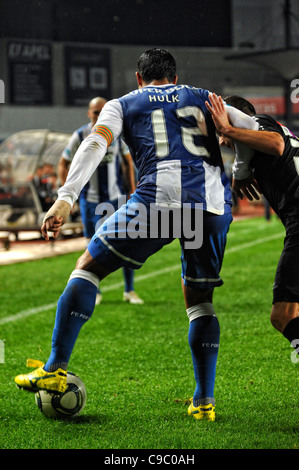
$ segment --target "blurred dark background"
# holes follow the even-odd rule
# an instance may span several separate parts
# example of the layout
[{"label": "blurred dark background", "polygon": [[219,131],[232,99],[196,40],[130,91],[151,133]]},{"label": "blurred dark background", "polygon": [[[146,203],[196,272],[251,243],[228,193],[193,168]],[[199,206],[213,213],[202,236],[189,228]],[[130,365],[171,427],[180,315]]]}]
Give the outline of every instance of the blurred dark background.
[{"label": "blurred dark background", "polygon": [[231,0],[184,0],[180,1],[150,0],[89,0],[89,2],[60,0],[10,0],[1,11],[0,22],[1,37],[11,37],[27,39],[41,39],[53,41],[65,41],[136,45],[137,44],[147,45],[156,44],[172,46],[227,47],[232,46],[231,27]]},{"label": "blurred dark background", "polygon": [[[266,112],[288,122],[295,128],[299,127],[299,104],[291,102],[290,96],[298,96],[291,86],[292,80],[299,77],[299,0],[90,0],[86,2],[75,0],[0,0],[0,141],[18,130],[41,128],[70,132],[84,123],[86,119],[86,107],[90,99],[98,95],[110,99],[129,92],[136,87],[135,72],[138,57],[147,47],[167,47],[176,57],[179,81],[223,94],[239,93],[252,100],[260,112]],[[280,56],[271,53],[277,50],[284,51]],[[270,57],[264,58],[264,52],[270,53]]]}]

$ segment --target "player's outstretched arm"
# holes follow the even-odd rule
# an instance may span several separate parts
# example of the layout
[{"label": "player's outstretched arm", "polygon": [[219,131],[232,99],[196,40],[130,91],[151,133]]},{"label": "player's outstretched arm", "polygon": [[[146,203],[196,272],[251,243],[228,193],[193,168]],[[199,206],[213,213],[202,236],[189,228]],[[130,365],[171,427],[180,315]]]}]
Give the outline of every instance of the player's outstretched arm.
[{"label": "player's outstretched arm", "polygon": [[207,102],[205,104],[210,112],[216,128],[218,132],[253,149],[269,155],[280,156],[283,154],[284,148],[285,146],[283,137],[277,132],[269,131],[261,131],[257,129],[235,127],[235,125],[231,125],[227,116],[225,106],[221,97],[216,95],[215,93],[210,93],[209,98],[211,105]]},{"label": "player's outstretched arm", "polygon": [[205,102],[206,106],[210,113],[214,122],[216,128],[219,133],[226,135],[227,131],[231,126],[230,122],[229,122],[227,114],[222,98],[214,93],[209,93],[209,99],[211,104],[207,101]]}]

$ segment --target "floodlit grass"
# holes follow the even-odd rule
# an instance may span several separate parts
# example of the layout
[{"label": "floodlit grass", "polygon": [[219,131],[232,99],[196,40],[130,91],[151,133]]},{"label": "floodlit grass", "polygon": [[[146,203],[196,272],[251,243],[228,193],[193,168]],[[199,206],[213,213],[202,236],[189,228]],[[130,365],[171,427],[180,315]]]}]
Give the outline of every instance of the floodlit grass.
[{"label": "floodlit grass", "polygon": [[[81,377],[87,387],[87,404],[81,416],[72,421],[49,420],[40,413],[34,402],[34,394],[18,390],[14,384],[14,376],[26,371],[26,357],[46,360],[49,355],[55,308],[44,308],[38,313],[0,325],[0,339],[5,342],[5,363],[0,363],[0,448],[5,449],[298,449],[298,365],[291,361],[291,348],[287,340],[272,327],[269,320],[272,298],[272,284],[283,241],[283,226],[274,217],[270,224],[261,218],[234,222],[229,233],[227,249],[222,271],[224,286],[215,290],[214,301],[221,327],[221,336],[215,392],[216,402],[216,419],[214,423],[196,421],[187,415],[187,400],[192,396],[195,385],[187,337],[188,325],[180,284],[180,246],[176,241],[151,258],[135,276],[135,289],[146,300],[143,306],[128,305],[122,301],[122,272],[115,273],[102,283],[103,303],[95,308],[92,319],[83,327],[71,358],[69,369]],[[61,294],[78,257],[79,253],[42,260],[0,267],[1,287],[1,304],[0,319],[55,302]]]}]

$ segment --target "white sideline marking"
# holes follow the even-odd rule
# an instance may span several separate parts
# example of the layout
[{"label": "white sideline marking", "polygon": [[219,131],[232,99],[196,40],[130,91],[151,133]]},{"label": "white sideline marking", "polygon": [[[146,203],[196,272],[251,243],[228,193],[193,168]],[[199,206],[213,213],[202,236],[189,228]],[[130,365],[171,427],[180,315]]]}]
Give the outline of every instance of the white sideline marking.
[{"label": "white sideline marking", "polygon": [[269,236],[270,237],[265,237],[258,240],[257,240],[233,247],[225,251],[225,255],[229,254],[230,253],[242,250],[243,248],[247,248],[273,240],[279,238],[284,237],[284,233],[282,232],[283,233],[279,233]]},{"label": "white sideline marking", "polygon": [[[41,312],[49,310],[56,307],[57,302],[45,305],[34,308],[21,311],[13,315],[0,319],[0,325],[2,325],[16,321],[27,317],[32,316]],[[250,242],[230,248],[225,251],[225,256],[231,253],[242,250],[245,248],[247,248],[270,241],[277,238],[280,238],[285,234],[282,232]],[[152,277],[176,270],[181,268],[181,264],[178,264],[142,275],[135,277],[134,282],[146,280]],[[123,281],[101,288],[102,293],[117,289],[123,286]]]},{"label": "white sideline marking", "polygon": [[26,318],[27,317],[50,309],[55,307],[57,303],[55,303],[57,302],[38,307],[21,311],[17,313],[7,317],[0,319],[0,325],[10,323],[17,320]]}]

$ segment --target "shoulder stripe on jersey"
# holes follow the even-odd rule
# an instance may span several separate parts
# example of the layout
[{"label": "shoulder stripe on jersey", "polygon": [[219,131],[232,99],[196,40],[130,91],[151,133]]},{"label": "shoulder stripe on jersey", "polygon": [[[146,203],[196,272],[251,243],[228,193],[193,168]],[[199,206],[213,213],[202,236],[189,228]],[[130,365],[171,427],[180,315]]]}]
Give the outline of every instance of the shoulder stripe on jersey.
[{"label": "shoulder stripe on jersey", "polygon": [[93,128],[91,133],[98,134],[105,138],[109,147],[111,144],[113,140],[113,134],[110,129],[104,126],[99,125],[95,125]]}]

